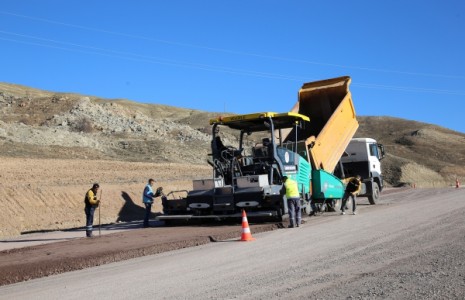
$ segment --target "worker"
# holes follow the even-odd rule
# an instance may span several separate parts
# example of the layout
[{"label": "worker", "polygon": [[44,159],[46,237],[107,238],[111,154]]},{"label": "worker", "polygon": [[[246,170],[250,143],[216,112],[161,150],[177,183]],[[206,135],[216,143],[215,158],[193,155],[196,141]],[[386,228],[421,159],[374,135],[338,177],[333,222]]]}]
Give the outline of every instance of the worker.
[{"label": "worker", "polygon": [[315,203],[313,198],[310,199],[310,203],[311,213],[310,211],[309,216],[316,216],[318,211],[318,209]]},{"label": "worker", "polygon": [[289,228],[299,227],[301,223],[301,214],[300,195],[297,182],[291,179],[286,176],[283,176],[283,181],[286,191],[286,195],[289,213]]},{"label": "worker", "polygon": [[223,144],[223,143],[220,136],[220,132],[218,127],[216,127],[215,130],[214,138],[212,141],[212,148],[213,156],[216,158],[222,157],[222,152],[228,148]]},{"label": "worker", "polygon": [[96,209],[99,205],[101,201],[97,199],[97,193],[99,188],[99,184],[98,183],[94,183],[91,189],[88,190],[85,196],[85,201],[84,199],[85,204],[86,226],[86,236],[88,237],[92,237],[92,236],[94,213]]},{"label": "worker", "polygon": [[350,177],[343,180],[344,183],[347,183],[344,195],[343,195],[341,207],[341,215],[345,215],[346,203],[349,197],[352,199],[352,212],[354,216],[356,213],[356,195],[358,195],[361,189],[361,179],[360,175],[356,175],[355,177]]},{"label": "worker", "polygon": [[160,196],[162,191],[162,187],[159,187],[156,191],[156,192],[153,191],[153,187],[156,181],[152,178],[148,180],[148,184],[145,187],[143,193],[142,199],[145,206],[145,215],[143,223],[143,227],[150,227],[149,222],[153,200],[156,197]]},{"label": "worker", "polygon": [[239,159],[242,157],[242,153],[241,155],[243,149],[237,149],[231,146],[226,146],[224,145],[220,136],[220,132],[218,127],[216,127],[215,130],[215,136],[211,143],[213,157],[216,158],[221,158],[222,160],[226,160]]},{"label": "worker", "polygon": [[271,157],[272,155],[272,146],[269,138],[263,138],[262,141],[263,148],[262,150],[265,157]]}]

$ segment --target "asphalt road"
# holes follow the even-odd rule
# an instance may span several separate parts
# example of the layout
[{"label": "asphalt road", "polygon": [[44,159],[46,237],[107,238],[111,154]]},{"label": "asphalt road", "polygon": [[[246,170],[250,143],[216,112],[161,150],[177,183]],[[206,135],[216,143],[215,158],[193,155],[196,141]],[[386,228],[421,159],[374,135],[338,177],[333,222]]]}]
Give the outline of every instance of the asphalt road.
[{"label": "asphalt road", "polygon": [[297,299],[343,299],[347,298],[378,299],[465,299],[465,189],[411,189],[400,192],[384,194],[379,205],[370,206],[361,201],[357,215],[342,215],[328,213],[311,219],[300,228],[279,230],[253,235],[257,239],[252,242],[225,241],[153,255],[0,287],[0,299],[212,299],[265,299],[274,298]]},{"label": "asphalt road", "polygon": [[[81,238],[85,236],[85,227],[67,230],[57,230],[45,232],[33,232],[10,238],[0,239],[0,251],[36,246],[58,242],[69,241]],[[97,236],[111,234],[119,232],[123,232],[131,230],[138,229],[142,226],[142,221],[135,221],[131,222],[127,222],[114,224],[105,224],[99,229],[97,224],[94,230],[94,235]],[[151,221],[153,226],[163,226],[162,222]]]}]

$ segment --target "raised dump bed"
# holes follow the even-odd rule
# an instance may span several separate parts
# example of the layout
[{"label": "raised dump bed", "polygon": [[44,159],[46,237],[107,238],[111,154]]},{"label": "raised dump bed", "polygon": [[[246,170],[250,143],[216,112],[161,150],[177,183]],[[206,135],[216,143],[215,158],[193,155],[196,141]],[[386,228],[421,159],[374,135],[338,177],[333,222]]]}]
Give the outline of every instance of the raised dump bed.
[{"label": "raised dump bed", "polygon": [[312,167],[316,170],[322,169],[330,173],[332,173],[359,125],[356,116],[349,88],[351,80],[349,76],[307,83],[303,85],[299,92],[298,102],[292,107],[292,112],[297,112],[310,118],[310,123],[301,130],[299,139],[305,139],[308,150],[310,153]]}]

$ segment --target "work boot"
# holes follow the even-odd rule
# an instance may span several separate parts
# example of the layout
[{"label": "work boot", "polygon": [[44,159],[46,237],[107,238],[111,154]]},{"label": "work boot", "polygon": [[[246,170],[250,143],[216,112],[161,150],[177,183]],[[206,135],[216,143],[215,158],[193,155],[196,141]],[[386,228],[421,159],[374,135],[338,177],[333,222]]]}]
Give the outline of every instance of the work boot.
[{"label": "work boot", "polygon": [[86,237],[92,237],[93,235],[92,236],[92,231],[88,230],[86,230]]}]

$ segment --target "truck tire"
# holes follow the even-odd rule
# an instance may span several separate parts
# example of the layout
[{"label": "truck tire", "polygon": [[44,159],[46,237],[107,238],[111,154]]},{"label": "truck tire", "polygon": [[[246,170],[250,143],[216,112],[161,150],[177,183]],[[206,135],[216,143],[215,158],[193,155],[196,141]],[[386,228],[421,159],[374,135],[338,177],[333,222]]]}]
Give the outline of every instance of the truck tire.
[{"label": "truck tire", "polygon": [[369,203],[372,205],[375,205],[379,198],[380,194],[379,186],[378,183],[374,182],[373,181],[372,192],[370,196],[368,196]]}]

